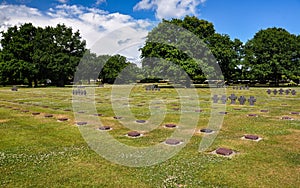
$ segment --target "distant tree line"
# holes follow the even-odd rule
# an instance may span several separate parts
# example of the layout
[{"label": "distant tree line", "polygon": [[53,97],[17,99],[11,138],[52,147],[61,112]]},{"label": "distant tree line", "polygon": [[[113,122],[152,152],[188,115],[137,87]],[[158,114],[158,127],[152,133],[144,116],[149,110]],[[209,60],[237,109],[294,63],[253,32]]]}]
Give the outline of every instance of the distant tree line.
[{"label": "distant tree line", "polygon": [[[44,28],[36,27],[29,23],[8,28],[5,32],[1,32],[0,63],[0,81],[2,85],[13,84],[26,84],[31,87],[40,84],[63,86],[72,82],[88,81],[100,79],[104,83],[112,83],[116,80],[121,83],[127,83],[145,77],[152,79],[159,77],[166,78],[170,75],[174,75],[180,79],[182,75],[178,68],[182,69],[195,82],[202,82],[207,79],[218,78],[231,82],[239,80],[248,80],[258,82],[271,82],[277,86],[281,80],[292,80],[299,83],[300,77],[300,35],[294,35],[282,28],[268,28],[257,32],[252,39],[248,40],[245,44],[238,39],[231,39],[229,35],[216,33],[213,23],[191,16],[187,16],[183,19],[164,20],[149,32],[145,44],[141,49],[142,67],[138,67],[133,63],[129,62],[123,55],[97,55],[86,48],[86,43],[81,37],[79,31],[74,32],[71,28],[67,27],[63,24],[59,24],[55,27],[48,26]],[[222,74],[218,73],[212,76],[212,71],[208,65],[219,65]],[[161,40],[168,41],[164,43],[156,42]],[[195,36],[202,41],[194,40]]]}]

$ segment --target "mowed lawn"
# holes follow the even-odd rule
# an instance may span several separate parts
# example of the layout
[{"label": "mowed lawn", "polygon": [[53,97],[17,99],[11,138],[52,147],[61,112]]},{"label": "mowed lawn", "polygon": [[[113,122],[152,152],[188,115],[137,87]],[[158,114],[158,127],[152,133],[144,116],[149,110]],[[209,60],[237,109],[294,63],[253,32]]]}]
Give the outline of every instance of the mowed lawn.
[{"label": "mowed lawn", "polygon": [[[299,88],[294,88],[297,92],[296,96],[267,94],[267,88],[250,88],[250,90],[234,90],[230,88],[225,89],[227,96],[233,93],[238,97],[242,95],[246,97],[255,96],[257,102],[251,107],[247,101],[245,105],[231,105],[228,100],[221,129],[213,143],[205,152],[198,152],[199,145],[204,135],[198,130],[207,126],[211,114],[212,98],[209,88],[198,88],[197,92],[201,110],[194,135],[184,148],[177,155],[166,161],[149,167],[128,167],[113,163],[105,159],[90,148],[81,134],[75,120],[72,104],[72,88],[20,88],[15,92],[8,87],[1,87],[0,95],[0,187],[7,187],[150,187],[300,187],[300,115],[294,112],[300,112],[300,92]],[[164,128],[165,123],[178,123],[180,113],[180,104],[176,90],[172,88],[163,88],[159,91],[146,91],[142,85],[137,85],[132,89],[129,102],[131,111],[139,119],[148,119],[151,114],[149,108],[151,101],[156,98],[164,102],[167,112],[165,119],[158,127],[142,137],[133,139],[124,136],[129,130],[114,118],[115,114],[111,104],[111,86],[107,85],[103,88],[95,88],[95,95],[82,96],[83,100],[95,100],[96,112],[104,115],[100,117],[102,123],[113,128],[109,133],[116,139],[125,144],[135,146],[150,146],[158,143],[170,136],[173,130]],[[237,154],[230,158],[212,154],[214,150],[221,147],[233,149]],[[240,139],[246,134],[257,135],[263,139],[259,142]],[[68,121],[59,122],[58,118],[68,118]],[[283,120],[285,116],[290,117],[294,120]],[[51,114],[54,116],[46,118],[45,114]],[[257,117],[247,116],[255,113]],[[32,115],[33,111],[41,114]]]}]

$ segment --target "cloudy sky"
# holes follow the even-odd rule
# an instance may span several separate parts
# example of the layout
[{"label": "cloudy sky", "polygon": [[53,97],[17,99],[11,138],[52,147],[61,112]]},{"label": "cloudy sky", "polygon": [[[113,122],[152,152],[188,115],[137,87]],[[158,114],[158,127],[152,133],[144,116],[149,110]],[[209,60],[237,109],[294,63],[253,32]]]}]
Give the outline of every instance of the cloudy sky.
[{"label": "cloudy sky", "polygon": [[142,46],[148,31],[163,19],[178,18],[182,18],[186,15],[194,15],[201,19],[205,19],[213,23],[217,32],[230,35],[231,39],[238,38],[244,42],[252,38],[257,31],[270,27],[282,27],[295,34],[300,35],[300,29],[299,23],[300,17],[300,0],[226,0],[118,0],[2,0],[0,3],[0,30],[6,30],[8,26],[18,25],[27,22],[31,22],[36,26],[45,26],[49,25],[54,26],[59,23],[63,23],[71,27],[75,30],[79,30],[82,36],[87,42],[87,47],[98,53],[120,53],[130,58],[137,58],[138,54],[138,48]]}]

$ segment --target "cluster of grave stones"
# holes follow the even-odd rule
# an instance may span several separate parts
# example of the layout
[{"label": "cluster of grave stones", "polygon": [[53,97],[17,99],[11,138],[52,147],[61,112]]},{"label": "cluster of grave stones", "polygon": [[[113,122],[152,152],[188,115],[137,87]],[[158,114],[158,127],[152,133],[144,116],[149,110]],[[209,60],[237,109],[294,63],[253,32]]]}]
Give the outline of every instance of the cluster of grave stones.
[{"label": "cluster of grave stones", "polygon": [[160,91],[160,87],[159,89],[158,85],[149,85],[145,87],[145,90],[148,91]]},{"label": "cluster of grave stones", "polygon": [[83,86],[78,86],[77,89],[75,89],[72,91],[73,95],[82,95],[86,96],[87,94],[87,92]]},{"label": "cluster of grave stones", "polygon": [[18,90],[17,86],[14,85],[11,89],[11,91],[18,91]]},{"label": "cluster of grave stones", "polygon": [[[230,104],[236,104],[236,100],[238,100],[240,105],[244,105],[247,100],[246,97],[242,96],[238,97],[234,94],[232,94],[228,97],[225,95],[220,96],[222,97],[218,97],[218,95],[215,95],[212,97],[213,103],[218,103],[219,100],[221,100],[222,104],[226,104],[227,100],[230,99]],[[252,106],[255,104],[256,100],[257,99],[253,96],[249,96],[251,97],[248,99],[249,104]]]},{"label": "cluster of grave stones", "polygon": [[250,89],[248,85],[244,86],[233,86],[233,89],[236,90],[249,90]]},{"label": "cluster of grave stones", "polygon": [[278,90],[276,89],[273,90],[273,91],[270,89],[269,89],[265,92],[268,92],[266,93],[270,95],[272,93],[275,95],[277,95],[277,92],[279,95],[283,95],[285,93],[287,95],[289,95],[291,92],[291,95],[295,96],[296,94],[296,90],[292,89],[294,90],[290,89],[283,90],[282,88]]}]

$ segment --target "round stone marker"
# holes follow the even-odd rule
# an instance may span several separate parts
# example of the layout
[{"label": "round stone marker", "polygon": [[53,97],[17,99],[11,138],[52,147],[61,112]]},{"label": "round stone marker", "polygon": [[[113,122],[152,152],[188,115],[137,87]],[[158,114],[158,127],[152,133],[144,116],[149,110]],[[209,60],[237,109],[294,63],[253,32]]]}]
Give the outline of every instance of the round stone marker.
[{"label": "round stone marker", "polygon": [[213,131],[213,130],[205,128],[203,129],[201,129],[200,132],[205,133],[212,133]]},{"label": "round stone marker", "polygon": [[33,112],[32,115],[39,115],[41,113],[39,112]]},{"label": "round stone marker", "polygon": [[265,113],[270,111],[268,110],[260,110],[260,112],[264,112]]},{"label": "round stone marker", "polygon": [[127,135],[130,137],[139,137],[141,134],[139,132],[135,131],[130,131],[132,132],[128,132]]},{"label": "round stone marker", "polygon": [[180,144],[180,140],[174,139],[167,139],[165,142],[166,144],[171,145],[176,145]]},{"label": "round stone marker", "polygon": [[284,116],[280,119],[285,120],[293,120],[293,118],[292,117]]},{"label": "round stone marker", "polygon": [[145,120],[136,120],[137,123],[145,123],[147,121]]},{"label": "round stone marker", "polygon": [[50,118],[54,116],[51,114],[45,114],[44,117],[46,118]]},{"label": "round stone marker", "polygon": [[109,126],[101,126],[100,128],[99,126],[99,130],[104,130],[102,131],[109,130],[113,129]]},{"label": "round stone marker", "polygon": [[249,117],[258,117],[258,115],[256,114],[248,114]]},{"label": "round stone marker", "polygon": [[228,156],[232,154],[233,154],[233,150],[226,148],[218,148],[216,151],[217,154],[221,155]]},{"label": "round stone marker", "polygon": [[244,138],[246,139],[253,140],[257,140],[260,138],[258,136],[254,135],[245,135]]},{"label": "round stone marker", "polygon": [[69,119],[67,118],[58,118],[58,121],[67,121]]},{"label": "round stone marker", "polygon": [[81,126],[82,125],[86,125],[88,123],[86,122],[76,122],[77,125]]},{"label": "round stone marker", "polygon": [[112,118],[117,119],[122,119],[122,117],[120,116],[115,116]]},{"label": "round stone marker", "polygon": [[165,127],[170,128],[176,128],[178,126],[175,124],[165,124]]}]

